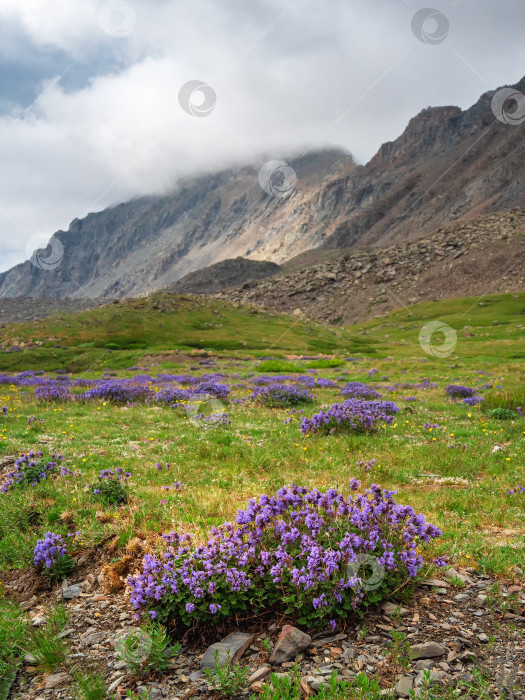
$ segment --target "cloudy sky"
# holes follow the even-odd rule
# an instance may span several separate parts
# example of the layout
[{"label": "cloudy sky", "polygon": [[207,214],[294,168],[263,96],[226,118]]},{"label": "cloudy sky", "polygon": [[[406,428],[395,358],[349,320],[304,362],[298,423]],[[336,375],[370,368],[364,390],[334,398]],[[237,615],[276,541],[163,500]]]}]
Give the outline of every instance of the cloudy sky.
[{"label": "cloudy sky", "polygon": [[[0,271],[21,261],[56,230],[67,228],[71,220],[138,195],[168,191],[181,176],[247,161],[256,162],[334,144],[349,150],[359,162],[366,162],[384,141],[396,139],[411,117],[427,106],[452,104],[467,108],[485,91],[517,82],[525,73],[525,2],[519,0],[439,0],[408,0],[111,0],[0,0]],[[210,86],[199,92],[194,83],[180,92],[192,80]]]}]

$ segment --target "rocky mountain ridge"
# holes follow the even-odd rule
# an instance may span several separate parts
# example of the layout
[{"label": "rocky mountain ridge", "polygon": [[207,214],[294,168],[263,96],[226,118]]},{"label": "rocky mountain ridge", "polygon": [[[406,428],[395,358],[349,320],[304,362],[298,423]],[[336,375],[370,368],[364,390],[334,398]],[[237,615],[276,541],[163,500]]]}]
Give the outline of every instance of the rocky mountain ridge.
[{"label": "rocky mountain ridge", "polygon": [[[452,106],[428,108],[412,119],[403,134],[393,142],[384,143],[368,164],[357,166],[348,154],[332,149],[287,159],[297,176],[297,184],[290,197],[270,196],[259,184],[260,163],[182,181],[170,195],[141,198],[71,222],[70,230],[54,234],[63,250],[63,255],[49,271],[27,262],[0,274],[0,297],[116,297],[139,296],[174,284],[187,274],[227,259],[240,257],[282,264],[313,249],[335,250],[359,245],[382,248],[422,237],[443,226],[491,212],[525,207],[525,146],[523,127],[502,123],[492,111],[493,90],[481,96],[477,103],[465,111]],[[513,88],[525,91],[525,77]]]},{"label": "rocky mountain ridge", "polygon": [[440,229],[429,237],[381,249],[330,251],[329,258],[320,263],[290,272],[283,272],[266,280],[246,282],[240,287],[223,291],[214,296],[240,304],[249,304],[332,323],[351,323],[371,315],[380,315],[399,307],[433,299],[522,291],[525,286],[525,211],[518,209],[501,214],[494,214]]}]

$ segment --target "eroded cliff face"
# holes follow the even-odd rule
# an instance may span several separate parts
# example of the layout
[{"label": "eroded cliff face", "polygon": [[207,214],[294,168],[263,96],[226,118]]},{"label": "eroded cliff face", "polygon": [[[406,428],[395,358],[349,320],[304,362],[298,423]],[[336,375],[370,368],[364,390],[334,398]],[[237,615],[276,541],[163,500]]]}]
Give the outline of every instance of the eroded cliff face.
[{"label": "eroded cliff face", "polygon": [[[525,126],[509,126],[498,121],[491,110],[492,91],[465,112],[456,107],[428,108],[411,120],[403,134],[394,142],[384,144],[368,164],[356,167],[350,156],[334,149],[287,160],[297,173],[297,186],[291,197],[270,197],[258,184],[258,168],[248,166],[183,181],[171,195],[138,199],[73,222],[68,231],[55,234],[65,249],[62,262],[51,271],[42,270],[27,262],[0,275],[0,297],[22,296],[61,297],[137,296],[170,285],[187,274],[223,260],[241,257],[281,264],[309,250],[348,248],[356,245],[385,247],[416,239],[457,220],[514,207],[525,207]],[[515,88],[525,90],[525,78]]]}]

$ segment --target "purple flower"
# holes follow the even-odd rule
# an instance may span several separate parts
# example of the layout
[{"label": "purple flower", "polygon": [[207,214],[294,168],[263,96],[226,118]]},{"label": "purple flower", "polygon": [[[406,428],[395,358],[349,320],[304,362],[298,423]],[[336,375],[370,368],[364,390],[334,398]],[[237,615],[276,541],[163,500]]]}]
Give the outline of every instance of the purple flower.
[{"label": "purple flower", "polygon": [[209,605],[209,609],[212,614],[216,614],[222,607],[221,605],[212,603],[212,604]]}]

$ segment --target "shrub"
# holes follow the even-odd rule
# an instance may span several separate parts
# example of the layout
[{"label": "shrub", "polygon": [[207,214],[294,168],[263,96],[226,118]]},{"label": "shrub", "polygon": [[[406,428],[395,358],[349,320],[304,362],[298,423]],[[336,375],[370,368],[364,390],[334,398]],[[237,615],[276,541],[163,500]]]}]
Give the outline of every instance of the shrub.
[{"label": "shrub", "polygon": [[308,362],[305,366],[308,368],[320,369],[325,368],[335,368],[344,365],[345,360],[341,359],[322,358]]},{"label": "shrub", "polygon": [[116,642],[116,650],[120,659],[124,661],[130,670],[137,674],[153,672],[160,673],[168,667],[170,657],[180,652],[180,644],[171,645],[166,628],[155,622],[150,621],[139,629],[124,636],[119,637]]},{"label": "shrub", "polygon": [[58,461],[65,459],[60,455],[56,454],[52,455],[52,460],[47,462],[43,460],[43,453],[40,451],[36,453],[32,451],[25,454],[15,462],[15,470],[8,473],[5,482],[0,490],[5,493],[16,486],[24,486],[29,485],[34,486],[48,477],[54,471]]},{"label": "shrub", "polygon": [[462,403],[466,405],[474,407],[479,406],[484,399],[480,396],[473,396],[471,397],[467,397],[462,400]]},{"label": "shrub", "polygon": [[98,483],[93,487],[92,496],[95,501],[100,501],[109,505],[118,505],[126,503],[128,499],[128,492],[124,480],[131,477],[131,472],[126,472],[119,467],[114,470],[101,470],[98,479]]},{"label": "shrub", "polygon": [[218,691],[220,695],[227,697],[232,697],[238,695],[247,684],[249,672],[248,667],[244,667],[237,663],[234,664],[231,659],[229,650],[228,649],[226,662],[222,667],[219,661],[219,653],[217,649],[215,652],[215,659],[214,670],[206,669],[205,674],[208,680]]},{"label": "shrub", "polygon": [[38,540],[33,553],[34,563],[35,566],[41,566],[45,575],[49,578],[52,583],[65,579],[75,566],[75,560],[69,555],[65,546],[61,535],[51,532],[46,532],[43,540]]},{"label": "shrub", "polygon": [[499,408],[489,409],[487,412],[487,416],[494,419],[501,420],[511,420],[516,419],[520,416],[516,411],[501,407]]},{"label": "shrub", "polygon": [[[169,549],[161,555],[148,555],[144,558],[142,574],[128,578],[133,606],[157,615],[159,621],[166,623],[171,620],[188,625],[215,623],[272,610],[290,617],[302,626],[335,627],[335,618],[345,618],[352,612],[380,600],[409,578],[415,577],[423,562],[419,549],[423,543],[440,536],[441,532],[410,507],[396,504],[393,491],[382,490],[379,485],[373,485],[361,495],[345,497],[332,488],[325,492],[293,485],[279,490],[275,497],[261,496],[259,500],[251,499],[246,510],[239,510],[236,521],[212,529],[206,545],[192,547],[190,535],[171,532],[163,537]],[[358,490],[359,482],[351,479],[351,489]]]},{"label": "shrub", "polygon": [[350,398],[371,399],[380,398],[381,394],[373,387],[368,386],[361,382],[348,382],[341,392],[341,395],[346,398]]},{"label": "shrub", "polygon": [[446,387],[445,391],[449,397],[454,398],[466,398],[476,396],[478,392],[476,389],[460,385],[450,385]]},{"label": "shrub", "polygon": [[98,383],[97,386],[89,390],[78,398],[85,399],[100,399],[110,401],[116,403],[126,403],[147,400],[152,394],[152,389],[145,383],[136,383],[137,377],[131,380],[127,379],[119,380],[104,380]]},{"label": "shrub", "polygon": [[335,403],[330,408],[313,415],[311,419],[304,417],[301,423],[301,433],[306,434],[316,432],[331,434],[335,432],[349,432],[364,433],[377,431],[382,423],[392,423],[395,415],[399,410],[394,402],[384,401],[380,402],[357,399],[349,399],[342,403]]},{"label": "shrub", "polygon": [[44,401],[67,401],[71,399],[71,393],[69,388],[60,384],[56,383],[56,381],[52,381],[47,384],[36,389],[35,394],[36,399]]},{"label": "shrub", "polygon": [[315,398],[308,390],[299,388],[295,386],[282,384],[273,384],[269,386],[255,387],[250,398],[263,405],[269,407],[295,406],[301,404],[313,402]]},{"label": "shrub", "polygon": [[281,373],[283,372],[304,373],[305,371],[304,367],[295,364],[285,360],[274,359],[262,361],[257,367],[257,372],[271,372]]}]

